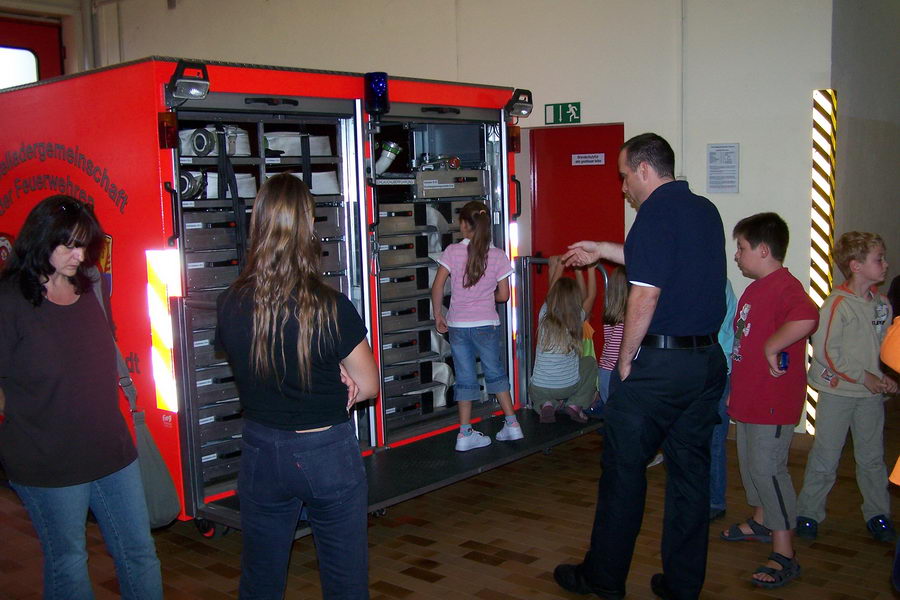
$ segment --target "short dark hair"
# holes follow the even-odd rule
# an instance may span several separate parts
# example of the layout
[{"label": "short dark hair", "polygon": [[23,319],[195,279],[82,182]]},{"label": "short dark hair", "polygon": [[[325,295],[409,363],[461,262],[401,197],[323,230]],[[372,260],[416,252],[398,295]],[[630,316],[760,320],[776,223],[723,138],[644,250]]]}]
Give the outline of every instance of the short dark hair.
[{"label": "short dark hair", "polygon": [[754,250],[760,243],[764,243],[768,246],[773,258],[780,262],[784,261],[789,242],[789,230],[787,224],[778,214],[771,212],[766,212],[753,215],[740,220],[733,229],[733,238],[743,237]]},{"label": "short dark hair", "polygon": [[625,150],[627,163],[631,170],[636,170],[641,162],[647,162],[656,172],[661,177],[669,177],[674,178],[674,152],[668,142],[660,136],[654,133],[645,133],[633,137],[622,145],[621,150]]},{"label": "short dark hair", "polygon": [[35,306],[41,305],[44,295],[43,282],[56,270],[50,263],[50,256],[59,245],[73,245],[85,248],[85,257],[74,276],[69,278],[79,295],[87,290],[93,282],[88,272],[98,262],[104,243],[104,235],[91,207],[70,196],[56,195],[46,198],[37,204],[28,215],[13,245],[12,251],[0,277],[0,281],[16,279],[24,297]]}]

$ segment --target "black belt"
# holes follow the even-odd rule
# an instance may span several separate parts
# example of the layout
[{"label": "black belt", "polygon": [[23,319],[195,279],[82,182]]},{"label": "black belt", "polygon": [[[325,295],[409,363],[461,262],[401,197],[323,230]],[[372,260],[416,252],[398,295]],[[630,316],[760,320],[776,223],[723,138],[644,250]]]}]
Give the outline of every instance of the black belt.
[{"label": "black belt", "polygon": [[703,348],[711,346],[717,343],[717,337],[712,335],[692,336],[672,336],[651,334],[647,334],[641,342],[641,346],[654,348],[667,349],[688,349]]}]

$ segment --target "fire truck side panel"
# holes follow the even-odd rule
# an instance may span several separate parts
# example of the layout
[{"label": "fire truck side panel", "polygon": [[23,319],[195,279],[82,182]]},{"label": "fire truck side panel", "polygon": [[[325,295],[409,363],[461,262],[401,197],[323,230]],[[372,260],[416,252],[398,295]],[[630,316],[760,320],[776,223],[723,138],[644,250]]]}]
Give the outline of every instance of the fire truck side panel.
[{"label": "fire truck side panel", "polygon": [[[382,378],[382,395],[357,414],[362,451],[384,463],[390,449],[455,430],[457,421],[452,392],[453,368],[446,339],[434,332],[429,290],[437,266],[433,259],[448,244],[459,240],[458,210],[469,200],[484,201],[492,211],[494,244],[511,253],[513,155],[507,149],[504,110],[511,88],[389,78],[391,110],[375,124],[363,114],[364,80],[363,75],[208,62],[209,96],[166,106],[165,88],[176,69],[176,59],[151,58],[0,93],[0,114],[6,115],[0,150],[0,236],[13,237],[34,205],[49,194],[64,193],[91,203],[110,241],[100,270],[112,281],[112,308],[118,343],[138,388],[138,401],[182,498],[182,519],[197,517],[233,526],[239,522],[235,483],[242,420],[228,364],[214,351],[214,299],[237,275],[246,237],[245,228],[258,187],[273,173],[290,172],[310,178],[317,204],[316,231],[323,244],[323,270],[331,283],[349,295],[366,319]],[[224,167],[215,155],[186,151],[185,139],[211,140],[216,126],[240,130],[247,147],[230,158],[237,182],[237,198],[220,197],[218,178]],[[512,304],[499,307],[510,379],[515,383]],[[390,142],[403,148],[398,158],[382,176],[368,170]],[[485,393],[475,412],[476,420],[496,414],[495,402]],[[304,152],[276,150],[285,133],[303,142]],[[423,488],[373,498],[373,505],[386,506]],[[434,473],[428,490],[463,476],[459,473]],[[165,272],[168,258],[174,259],[175,272]],[[166,127],[180,139],[162,135]]]},{"label": "fire truck side panel", "polygon": [[[34,204],[52,194],[68,194],[92,205],[107,236],[107,250],[100,266],[103,275],[111,278],[111,301],[118,345],[127,362],[138,391],[138,404],[147,412],[147,423],[172,473],[177,486],[181,487],[179,435],[173,413],[157,410],[152,366],[145,250],[166,248],[166,240],[172,230],[167,198],[162,197],[162,180],[171,181],[171,163],[159,160],[167,153],[159,150],[157,116],[163,95],[153,63],[146,62],[86,74],[0,94],[4,119],[4,135],[0,153],[0,206],[1,230],[15,235]],[[130,426],[127,405],[123,398],[122,409]]]}]

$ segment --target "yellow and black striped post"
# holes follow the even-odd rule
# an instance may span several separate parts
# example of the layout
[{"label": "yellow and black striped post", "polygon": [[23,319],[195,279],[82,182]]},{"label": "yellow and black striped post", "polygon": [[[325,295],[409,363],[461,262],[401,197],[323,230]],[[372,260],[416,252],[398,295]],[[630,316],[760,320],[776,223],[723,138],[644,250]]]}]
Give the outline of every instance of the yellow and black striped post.
[{"label": "yellow and black striped post", "polygon": [[[808,294],[820,308],[831,291],[833,283],[832,254],[834,243],[835,180],[837,111],[837,102],[835,90],[823,89],[814,91],[813,98],[812,129],[811,211],[810,281]],[[805,430],[814,434],[817,395],[816,391],[808,387],[807,394]],[[811,357],[811,347],[807,345],[808,357]]]}]

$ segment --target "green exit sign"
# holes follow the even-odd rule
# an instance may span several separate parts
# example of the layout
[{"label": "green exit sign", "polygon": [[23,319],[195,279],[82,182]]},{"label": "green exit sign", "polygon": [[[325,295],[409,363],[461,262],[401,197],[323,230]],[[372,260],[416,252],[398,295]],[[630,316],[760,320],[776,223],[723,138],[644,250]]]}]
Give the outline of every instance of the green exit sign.
[{"label": "green exit sign", "polygon": [[567,103],[545,104],[545,124],[569,124],[581,122],[581,109],[580,102],[569,102]]}]

